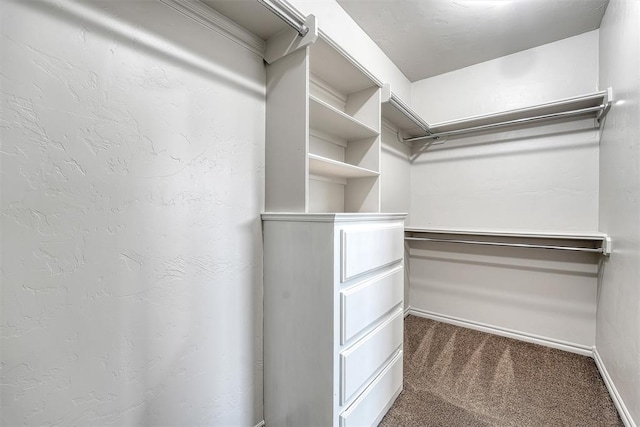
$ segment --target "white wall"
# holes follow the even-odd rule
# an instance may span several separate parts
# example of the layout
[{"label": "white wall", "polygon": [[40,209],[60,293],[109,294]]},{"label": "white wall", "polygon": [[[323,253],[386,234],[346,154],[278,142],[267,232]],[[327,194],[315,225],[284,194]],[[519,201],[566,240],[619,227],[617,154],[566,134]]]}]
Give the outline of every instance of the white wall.
[{"label": "white wall", "polygon": [[2,378],[1,425],[216,425],[253,426],[262,420],[262,265],[260,219],[263,196],[265,88],[262,59],[157,2],[41,2],[2,2],[2,129],[2,255],[1,366]]},{"label": "white wall", "polygon": [[399,140],[397,134],[397,130],[391,126],[383,123],[381,139],[382,144],[381,171],[381,212],[404,213],[409,213],[410,209],[410,199],[411,195],[410,191],[411,179],[409,157],[410,159],[410,148]]},{"label": "white wall", "polygon": [[[413,163],[411,174],[411,225],[437,228],[596,231],[598,224],[598,131],[593,128],[593,119],[567,123],[557,123],[449,139],[444,145],[432,146]],[[597,274],[597,260],[589,255],[568,255],[552,251],[500,249],[482,250],[466,245],[431,245],[415,245],[412,250],[410,304],[414,308],[570,343],[586,349],[594,344]],[[581,35],[417,82],[412,85],[413,108],[429,123],[523,107],[596,91],[598,78],[598,31]]]},{"label": "white wall", "polygon": [[[528,129],[455,139],[451,138],[446,144],[432,147],[414,162],[412,170],[412,224],[421,226],[575,230],[596,230],[598,202],[598,134],[588,120],[585,131],[569,132],[576,129],[585,129],[585,123],[539,126]],[[414,83],[412,91],[413,107],[429,123],[512,109],[595,91],[598,77],[598,31],[592,32],[476,65]]]},{"label": "white wall", "polygon": [[412,107],[429,123],[439,122],[524,107],[568,97],[581,95],[598,90],[598,29],[583,34],[454,71],[430,78],[414,82],[412,86]]},{"label": "white wall", "polygon": [[[411,189],[410,156],[410,148],[398,139],[398,130],[393,126],[383,121],[381,137],[381,174],[380,178],[381,198],[381,212],[410,214]],[[404,304],[405,308],[409,308],[409,276],[408,249],[405,245],[405,261]],[[409,223],[409,214],[404,222]]]},{"label": "white wall", "polygon": [[616,101],[606,119],[600,144],[600,229],[612,236],[614,252],[603,266],[599,292],[596,340],[597,350],[627,410],[626,415],[640,425],[640,198],[640,56],[640,3],[634,1],[612,0],[609,4],[600,28],[600,82],[602,87],[612,86]]}]

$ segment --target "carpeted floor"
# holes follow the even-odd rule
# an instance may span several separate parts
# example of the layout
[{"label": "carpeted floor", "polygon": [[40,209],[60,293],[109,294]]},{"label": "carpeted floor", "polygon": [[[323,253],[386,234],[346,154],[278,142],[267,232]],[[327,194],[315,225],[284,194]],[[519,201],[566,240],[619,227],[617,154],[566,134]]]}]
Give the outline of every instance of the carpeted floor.
[{"label": "carpeted floor", "polygon": [[404,390],[379,425],[384,427],[417,426],[623,426],[592,358],[480,332],[409,315],[405,320],[404,363]]}]

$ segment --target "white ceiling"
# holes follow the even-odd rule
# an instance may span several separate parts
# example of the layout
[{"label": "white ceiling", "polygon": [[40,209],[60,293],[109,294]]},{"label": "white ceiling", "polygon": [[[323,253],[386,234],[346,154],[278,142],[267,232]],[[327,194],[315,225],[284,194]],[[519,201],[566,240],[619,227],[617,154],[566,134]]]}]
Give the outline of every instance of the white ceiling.
[{"label": "white ceiling", "polygon": [[373,0],[336,0],[346,11],[412,82],[576,35],[599,28],[608,0]]},{"label": "white ceiling", "polygon": [[[355,21],[378,45],[411,81],[415,81],[493,59],[599,28],[608,0],[336,0]],[[201,0],[265,40],[286,26],[283,22],[270,12],[256,0]],[[334,1],[330,0],[308,0],[313,1]]]}]

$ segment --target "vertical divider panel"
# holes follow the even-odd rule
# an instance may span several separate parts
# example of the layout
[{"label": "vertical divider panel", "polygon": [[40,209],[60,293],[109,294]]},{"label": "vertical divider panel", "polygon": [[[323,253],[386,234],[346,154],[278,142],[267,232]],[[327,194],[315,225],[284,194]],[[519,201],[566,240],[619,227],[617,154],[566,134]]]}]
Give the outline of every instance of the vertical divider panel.
[{"label": "vertical divider panel", "polygon": [[345,112],[361,122],[371,127],[379,132],[380,130],[381,117],[380,90],[378,87],[371,87],[348,95],[345,107]]},{"label": "vertical divider panel", "polygon": [[380,190],[379,177],[375,177],[359,178],[352,178],[347,180],[347,184],[345,190],[345,212],[380,212]]},{"label": "vertical divider panel", "polygon": [[309,114],[309,59],[308,48],[304,48],[290,54],[267,66],[266,146],[265,155],[266,168],[265,173],[265,210],[273,212],[306,212],[308,208],[308,178]]}]

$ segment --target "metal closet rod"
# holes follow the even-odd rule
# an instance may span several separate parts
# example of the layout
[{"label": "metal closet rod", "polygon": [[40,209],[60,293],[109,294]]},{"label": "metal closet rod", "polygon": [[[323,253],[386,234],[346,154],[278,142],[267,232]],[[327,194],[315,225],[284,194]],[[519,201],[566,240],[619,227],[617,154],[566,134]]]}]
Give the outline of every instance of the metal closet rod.
[{"label": "metal closet rod", "polygon": [[600,105],[598,106],[585,108],[571,111],[547,114],[533,117],[518,119],[496,123],[478,126],[462,129],[450,131],[432,133],[431,135],[415,137],[404,139],[404,142],[412,142],[425,139],[436,139],[440,137],[449,136],[473,132],[503,127],[517,124],[530,123],[558,118],[570,117],[579,115],[583,115],[592,112],[600,111],[605,109],[607,105]]},{"label": "metal closet rod", "polygon": [[491,242],[467,240],[445,239],[414,237],[405,237],[405,240],[422,241],[426,241],[446,243],[469,244],[489,246],[512,247],[529,248],[546,249],[570,251],[597,253],[604,253],[603,248],[590,248],[580,247],[562,246],[546,245],[526,244],[499,242]]},{"label": "metal closet rod", "polygon": [[389,101],[395,108],[399,110],[425,132],[429,135],[433,134],[428,125],[428,124],[415,115],[402,101],[391,94]]},{"label": "metal closet rod", "polygon": [[309,32],[309,27],[305,23],[292,13],[289,9],[284,7],[281,2],[274,0],[256,0],[283,21],[297,31],[300,36],[303,37]]}]

